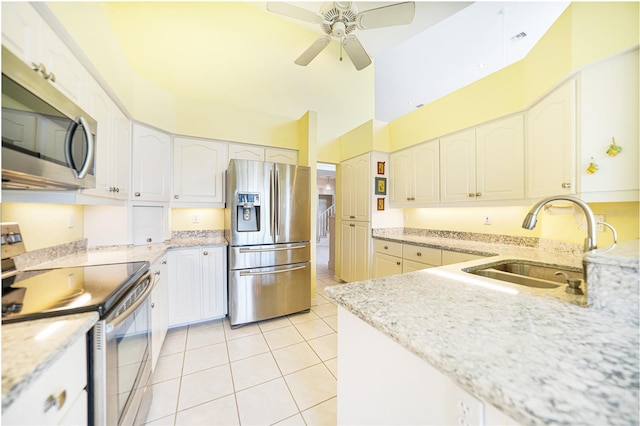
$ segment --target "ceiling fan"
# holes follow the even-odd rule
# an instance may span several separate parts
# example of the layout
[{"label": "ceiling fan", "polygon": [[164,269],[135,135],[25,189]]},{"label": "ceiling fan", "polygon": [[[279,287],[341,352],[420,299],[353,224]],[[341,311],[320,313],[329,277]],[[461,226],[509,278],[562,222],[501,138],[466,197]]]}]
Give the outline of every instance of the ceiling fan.
[{"label": "ceiling fan", "polygon": [[311,23],[319,24],[326,35],[321,36],[295,60],[296,65],[306,66],[328,45],[333,37],[337,38],[358,71],[363,69],[371,64],[371,59],[356,36],[350,33],[357,29],[363,30],[391,26],[408,24],[412,22],[415,14],[415,2],[402,2],[358,12],[358,8],[354,2],[327,2],[322,5],[319,12],[314,12],[291,4],[278,2],[267,2],[268,11]]}]

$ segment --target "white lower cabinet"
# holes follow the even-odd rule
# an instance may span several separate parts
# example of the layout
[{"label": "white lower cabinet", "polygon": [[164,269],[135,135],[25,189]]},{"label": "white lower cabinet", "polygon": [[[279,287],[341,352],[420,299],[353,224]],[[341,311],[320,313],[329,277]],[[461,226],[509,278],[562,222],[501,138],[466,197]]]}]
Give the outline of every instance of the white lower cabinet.
[{"label": "white lower cabinet", "polygon": [[169,298],[169,327],[199,322],[224,317],[227,312],[226,252],[226,246],[205,246],[204,247],[172,249],[168,252]]},{"label": "white lower cabinet", "polygon": [[359,281],[369,279],[371,229],[370,222],[361,222],[343,221],[341,225],[341,243],[340,247],[341,251],[341,270],[340,277],[343,281],[348,282]]},{"label": "white lower cabinet", "polygon": [[47,425],[64,424],[85,425],[88,421],[88,410],[86,389],[87,383],[87,362],[86,341],[84,335],[65,349],[62,355],[52,364],[33,382],[24,390],[16,401],[2,412],[2,424],[9,425]]},{"label": "white lower cabinet", "polygon": [[338,424],[360,425],[407,424],[436,425],[516,425],[517,423],[494,407],[476,398],[431,365],[343,308],[339,306],[338,355],[339,364],[338,389]]},{"label": "white lower cabinet", "polygon": [[159,357],[162,346],[168,330],[169,322],[169,299],[168,288],[167,265],[167,255],[164,255],[153,263],[150,268],[155,281],[154,288],[151,294],[151,318],[152,340],[151,344],[152,362],[152,370],[155,371],[156,364]]}]

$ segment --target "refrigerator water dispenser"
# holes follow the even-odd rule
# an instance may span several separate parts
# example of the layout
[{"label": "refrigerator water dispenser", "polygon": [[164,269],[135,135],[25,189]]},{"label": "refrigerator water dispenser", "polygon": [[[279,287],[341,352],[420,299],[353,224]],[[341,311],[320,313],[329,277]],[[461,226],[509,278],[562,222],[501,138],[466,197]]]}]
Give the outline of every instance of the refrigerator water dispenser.
[{"label": "refrigerator water dispenser", "polygon": [[260,230],[260,193],[237,193],[237,201],[236,230],[239,232],[252,232]]}]

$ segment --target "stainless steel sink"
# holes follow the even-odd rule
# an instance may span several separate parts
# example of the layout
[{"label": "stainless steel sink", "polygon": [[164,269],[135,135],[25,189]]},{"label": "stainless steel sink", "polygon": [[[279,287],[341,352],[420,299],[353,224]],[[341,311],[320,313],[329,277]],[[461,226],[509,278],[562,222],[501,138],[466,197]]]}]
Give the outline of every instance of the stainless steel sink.
[{"label": "stainless steel sink", "polygon": [[479,267],[465,268],[465,272],[485,277],[531,287],[546,289],[554,289],[566,284],[568,279],[579,280],[583,278],[582,271],[556,267],[551,265],[525,261],[520,261],[508,260],[501,263],[491,264]]}]

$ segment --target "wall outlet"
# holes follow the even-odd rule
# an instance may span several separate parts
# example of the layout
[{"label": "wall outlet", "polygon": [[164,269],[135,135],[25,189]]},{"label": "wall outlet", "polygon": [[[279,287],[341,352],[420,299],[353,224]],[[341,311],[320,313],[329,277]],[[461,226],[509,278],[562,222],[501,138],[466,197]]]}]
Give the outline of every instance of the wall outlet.
[{"label": "wall outlet", "polygon": [[192,223],[199,223],[199,215],[197,214],[193,214],[192,217]]},{"label": "wall outlet", "polygon": [[69,229],[74,228],[75,224],[75,219],[74,214],[70,213],[68,216],[67,221],[67,226]]},{"label": "wall outlet", "polygon": [[485,213],[483,217],[483,224],[486,225],[491,225],[492,221],[491,215],[489,213]]},{"label": "wall outlet", "polygon": [[[595,215],[595,218],[596,222],[603,222],[605,221],[605,216],[603,215]],[[596,228],[598,232],[603,232],[605,231],[605,227],[603,224],[599,223],[597,223],[597,224]]]}]

